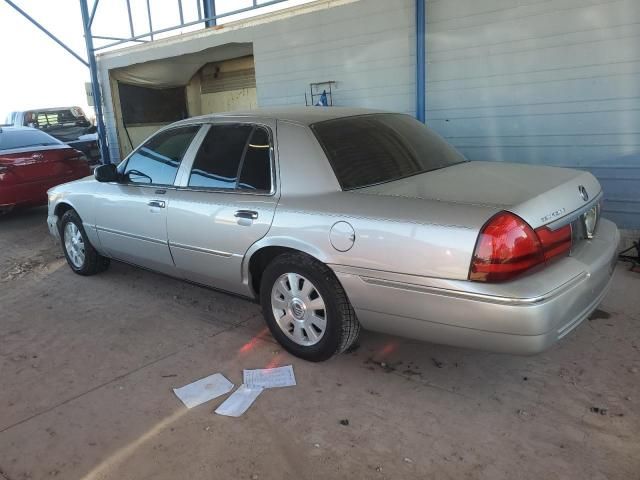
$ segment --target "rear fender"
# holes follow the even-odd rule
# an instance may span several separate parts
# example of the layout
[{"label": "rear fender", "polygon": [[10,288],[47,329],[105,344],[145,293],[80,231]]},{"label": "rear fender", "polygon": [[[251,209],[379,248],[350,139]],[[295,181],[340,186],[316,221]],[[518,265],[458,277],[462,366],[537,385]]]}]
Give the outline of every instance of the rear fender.
[{"label": "rear fender", "polygon": [[286,236],[275,236],[273,237],[266,237],[253,244],[245,254],[242,265],[242,283],[250,289],[250,276],[249,267],[252,256],[261,249],[268,247],[281,247],[299,251],[308,255],[325,264],[333,263],[333,259],[319,248],[311,243],[305,242],[298,239]]}]

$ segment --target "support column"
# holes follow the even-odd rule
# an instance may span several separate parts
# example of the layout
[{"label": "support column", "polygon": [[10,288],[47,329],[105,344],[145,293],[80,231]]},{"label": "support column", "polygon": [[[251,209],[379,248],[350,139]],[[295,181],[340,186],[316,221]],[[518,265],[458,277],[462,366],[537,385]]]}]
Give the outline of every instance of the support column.
[{"label": "support column", "polygon": [[83,24],[83,28],[89,65],[92,91],[96,116],[96,122],[99,144],[103,164],[111,163],[109,151],[106,140],[106,131],[103,117],[102,100],[100,88],[98,80],[97,66],[95,56],[91,31],[90,19],[87,0],[79,0],[80,4]]},{"label": "support column", "polygon": [[416,0],[416,91],[416,118],[420,121],[424,123],[426,119],[426,11],[425,4],[426,0]]},{"label": "support column", "polygon": [[[203,9],[204,17],[207,18],[215,16],[216,14],[215,0],[202,0],[203,4]],[[205,27],[211,27],[216,25],[216,19],[212,20],[205,21]]]}]

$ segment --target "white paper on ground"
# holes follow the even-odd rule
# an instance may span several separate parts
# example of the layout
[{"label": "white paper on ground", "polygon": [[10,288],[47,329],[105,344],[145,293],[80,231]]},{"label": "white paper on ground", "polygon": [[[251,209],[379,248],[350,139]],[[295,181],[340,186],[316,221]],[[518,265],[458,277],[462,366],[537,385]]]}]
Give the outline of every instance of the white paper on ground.
[{"label": "white paper on ground", "polygon": [[253,403],[258,396],[264,389],[261,387],[249,387],[243,384],[216,409],[214,413],[221,415],[235,417],[241,416]]},{"label": "white paper on ground", "polygon": [[296,385],[295,377],[292,366],[287,366],[267,369],[243,370],[243,383],[250,387],[255,387],[272,388],[294,386]]},{"label": "white paper on ground", "polygon": [[173,389],[174,392],[187,408],[192,408],[229,392],[234,388],[234,384],[232,383],[220,373],[217,373],[180,388]]}]

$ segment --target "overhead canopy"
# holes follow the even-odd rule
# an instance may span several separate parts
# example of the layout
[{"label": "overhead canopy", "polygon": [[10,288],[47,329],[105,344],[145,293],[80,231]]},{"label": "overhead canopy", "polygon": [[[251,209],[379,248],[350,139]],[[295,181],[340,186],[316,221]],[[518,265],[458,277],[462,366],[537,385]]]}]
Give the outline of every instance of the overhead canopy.
[{"label": "overhead canopy", "polygon": [[[247,56],[253,54],[253,47],[251,43],[229,43],[193,53],[178,55],[116,69],[110,71],[111,77],[119,82],[151,88],[166,88],[183,86],[189,83],[194,74],[207,63],[216,62]],[[167,46],[164,51],[170,56],[171,46]]]}]

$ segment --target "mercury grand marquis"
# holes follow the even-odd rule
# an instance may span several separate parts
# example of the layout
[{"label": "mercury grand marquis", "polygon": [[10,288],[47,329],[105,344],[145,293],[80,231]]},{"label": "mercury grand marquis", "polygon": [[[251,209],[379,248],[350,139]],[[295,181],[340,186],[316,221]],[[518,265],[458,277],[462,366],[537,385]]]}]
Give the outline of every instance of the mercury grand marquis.
[{"label": "mercury grand marquis", "polygon": [[362,328],[431,342],[518,354],[540,353],[573,330],[595,309],[607,291],[615,263],[619,234],[616,225],[600,216],[601,186],[590,173],[570,169],[497,162],[469,161],[427,127],[407,115],[366,110],[315,107],[279,109],[211,115],[180,121],[158,131],[117,165],[102,165],[89,177],[50,189],[48,227],[61,242],[69,267],[80,276],[103,272],[113,259],[259,301],[272,335],[292,354],[311,361],[322,361],[351,347]]}]

